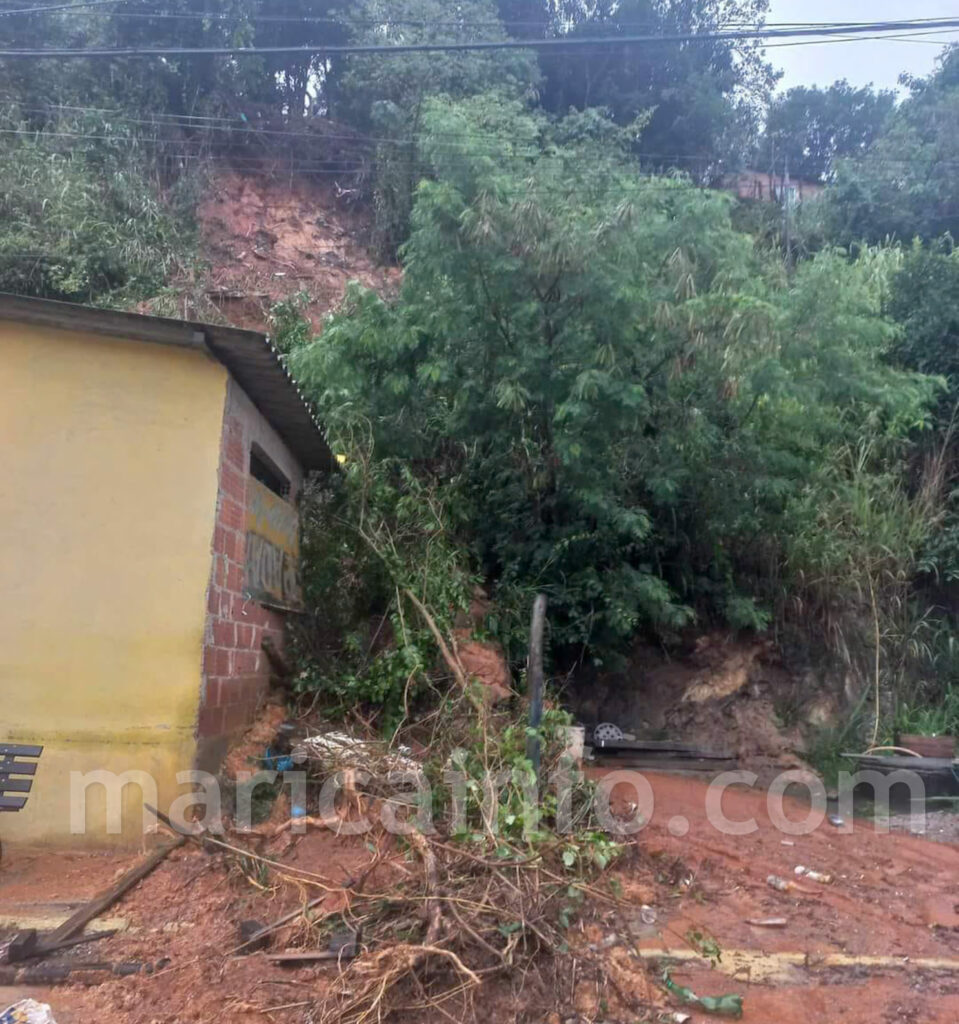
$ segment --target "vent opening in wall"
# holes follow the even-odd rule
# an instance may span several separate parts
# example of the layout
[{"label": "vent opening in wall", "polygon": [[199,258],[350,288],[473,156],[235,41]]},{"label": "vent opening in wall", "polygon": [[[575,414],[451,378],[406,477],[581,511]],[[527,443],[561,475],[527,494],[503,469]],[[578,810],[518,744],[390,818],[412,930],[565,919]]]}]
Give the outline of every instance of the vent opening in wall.
[{"label": "vent opening in wall", "polygon": [[282,498],[288,498],[290,493],[291,485],[289,480],[263,450],[256,444],[252,444],[250,455],[250,475],[255,479]]}]

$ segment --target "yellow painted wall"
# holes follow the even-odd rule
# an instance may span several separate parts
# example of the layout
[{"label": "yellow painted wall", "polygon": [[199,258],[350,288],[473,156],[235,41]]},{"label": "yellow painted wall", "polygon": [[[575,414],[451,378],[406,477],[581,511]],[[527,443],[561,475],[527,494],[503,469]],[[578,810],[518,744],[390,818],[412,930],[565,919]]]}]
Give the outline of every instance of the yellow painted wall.
[{"label": "yellow painted wall", "polygon": [[[176,786],[175,773],[192,767],[201,677],[202,644],[216,500],[220,438],[227,376],[223,367],[201,352],[157,344],[0,322],[0,693],[0,739],[45,745],[27,807],[17,813],[0,813],[0,839],[102,845],[121,841],[105,832],[102,787],[89,793],[86,835],[70,835],[70,770],[148,771],[157,779],[161,808],[186,788]],[[143,829],[137,788],[124,790],[123,842],[134,842]]]}]

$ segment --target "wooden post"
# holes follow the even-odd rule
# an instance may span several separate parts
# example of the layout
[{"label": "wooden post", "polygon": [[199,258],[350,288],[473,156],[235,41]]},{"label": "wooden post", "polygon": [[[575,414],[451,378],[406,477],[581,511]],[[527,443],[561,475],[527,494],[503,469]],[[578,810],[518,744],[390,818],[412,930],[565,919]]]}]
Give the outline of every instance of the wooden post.
[{"label": "wooden post", "polygon": [[[528,661],[528,680],[530,700],[529,728],[538,730],[541,723],[542,713],[544,675],[543,670],[543,637],[547,599],[545,594],[538,594],[534,601],[531,620],[530,639]],[[540,740],[538,734],[528,734],[526,749],[527,757],[532,763],[534,771],[538,777],[540,766]]]}]

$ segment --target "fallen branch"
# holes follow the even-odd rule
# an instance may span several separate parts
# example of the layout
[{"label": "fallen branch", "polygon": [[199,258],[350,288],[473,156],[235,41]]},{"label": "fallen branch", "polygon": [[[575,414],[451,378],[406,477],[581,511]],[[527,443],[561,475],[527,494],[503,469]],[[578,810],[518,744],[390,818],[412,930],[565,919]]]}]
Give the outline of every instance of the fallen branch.
[{"label": "fallen branch", "polygon": [[188,837],[180,836],[171,843],[157,848],[145,860],[128,871],[113,885],[83,906],[44,939],[38,947],[37,952],[51,952],[66,940],[70,939],[83,930],[87,924],[109,908],[138,883],[149,875],[171,852],[184,844]]},{"label": "fallen branch", "polygon": [[481,714],[485,714],[487,709],[479,697],[475,694],[461,662],[451,651],[436,623],[429,611],[410,589],[405,589],[404,593],[417,609],[434,638],[442,656],[461,689],[475,707]]},{"label": "fallen branch", "polygon": [[324,902],[328,895],[325,894],[311,901],[254,932],[248,939],[230,951],[229,956],[237,953],[249,946],[272,934],[280,928],[294,920],[303,914]]},{"label": "fallen branch", "polygon": [[410,842],[416,849],[423,861],[427,892],[427,897],[425,909],[428,925],[424,943],[428,946],[434,944],[439,937],[442,930],[442,915],[441,904],[435,899],[438,883],[437,863],[436,857],[425,837],[420,832],[414,832],[408,837]]}]

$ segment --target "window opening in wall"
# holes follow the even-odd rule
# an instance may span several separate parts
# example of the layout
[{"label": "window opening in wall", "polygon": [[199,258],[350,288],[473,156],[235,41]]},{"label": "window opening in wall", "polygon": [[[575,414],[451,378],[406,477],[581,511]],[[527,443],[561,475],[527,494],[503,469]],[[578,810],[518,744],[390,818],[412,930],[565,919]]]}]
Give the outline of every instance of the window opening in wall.
[{"label": "window opening in wall", "polygon": [[291,487],[290,481],[279,469],[258,444],[252,444],[250,455],[250,475],[255,479],[282,498],[288,498]]}]

